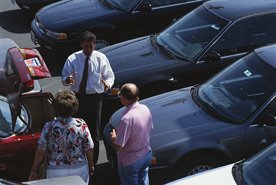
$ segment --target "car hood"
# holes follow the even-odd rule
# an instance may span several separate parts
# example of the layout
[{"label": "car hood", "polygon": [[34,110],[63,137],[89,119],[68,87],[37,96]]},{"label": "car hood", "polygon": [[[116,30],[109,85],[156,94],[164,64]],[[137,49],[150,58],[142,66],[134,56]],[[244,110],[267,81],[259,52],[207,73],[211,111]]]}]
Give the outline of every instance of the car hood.
[{"label": "car hood", "polygon": [[202,185],[208,183],[206,184],[219,185],[237,185],[232,175],[232,170],[233,164],[229,164],[231,165],[228,165],[210,170],[190,176],[176,180],[165,185],[183,185],[181,184],[190,185]]},{"label": "car hood", "polygon": [[[186,139],[193,136],[211,131],[230,126],[229,124],[220,121],[208,114],[195,104],[192,98],[190,92],[192,87],[188,87],[166,93],[145,99],[140,102],[147,105],[151,111],[153,117],[154,127],[151,133],[151,144],[153,149],[157,149],[167,143],[175,142]],[[113,114],[111,119],[113,128],[117,126],[119,122],[120,116],[124,108],[120,109],[120,110]]]},{"label": "car hood", "polygon": [[150,36],[144,36],[109,46],[100,50],[102,52],[107,56],[110,62],[112,68],[115,74],[117,83],[123,82],[124,79],[129,79],[130,81],[136,78],[142,77],[143,79],[145,75],[150,75],[152,76],[166,68],[168,70],[184,63],[183,62],[169,57],[157,51],[157,49],[153,47],[150,40]]},{"label": "car hood", "polygon": [[117,10],[104,5],[98,0],[66,0],[64,1],[57,2],[50,5],[46,6],[39,11],[36,16],[37,16],[39,20],[45,28],[55,31],[62,31],[66,30],[66,32],[72,31],[69,29],[81,30],[86,28],[90,24],[96,26],[93,20],[98,20],[102,17],[101,22],[97,22],[100,24],[104,24],[105,16],[107,19],[107,14],[110,19],[112,14],[121,13]]}]

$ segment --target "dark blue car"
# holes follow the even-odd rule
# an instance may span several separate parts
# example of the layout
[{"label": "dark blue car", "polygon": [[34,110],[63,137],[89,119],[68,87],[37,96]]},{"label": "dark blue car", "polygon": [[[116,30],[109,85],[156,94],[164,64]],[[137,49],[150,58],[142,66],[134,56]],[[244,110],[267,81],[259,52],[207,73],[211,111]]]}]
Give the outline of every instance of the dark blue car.
[{"label": "dark blue car", "polygon": [[[150,139],[155,163],[150,167],[155,168],[171,168],[170,172],[177,177],[194,174],[200,172],[219,166],[237,161],[250,156],[276,140],[276,44],[258,49],[242,58],[213,77],[201,85],[196,85],[166,93],[143,100],[141,103],[146,104],[152,112],[154,125]],[[110,143],[110,130],[117,127],[124,109],[120,109],[111,116],[110,123],[105,127],[104,138],[108,158],[111,163],[116,165],[116,157]]]},{"label": "dark blue car", "polygon": [[207,0],[122,0],[65,0],[45,7],[38,12],[31,26],[31,34],[34,42],[49,50],[76,50],[79,46],[79,34],[84,31],[88,30],[94,32],[97,37],[97,48],[101,48],[114,43],[128,39],[160,31],[168,25],[174,20],[185,14],[200,5]]},{"label": "dark blue car", "polygon": [[[212,0],[202,3],[204,4],[187,14],[158,34],[137,38],[109,46],[100,50],[108,57],[113,70],[115,74],[115,82],[111,92],[116,92],[124,83],[129,82],[135,83],[140,89],[141,98],[143,98],[206,81],[210,77],[257,47],[270,44],[276,41],[276,0]],[[121,105],[116,93],[110,93],[105,99],[105,101],[111,100],[106,104],[105,110],[110,110],[114,107]]]}]

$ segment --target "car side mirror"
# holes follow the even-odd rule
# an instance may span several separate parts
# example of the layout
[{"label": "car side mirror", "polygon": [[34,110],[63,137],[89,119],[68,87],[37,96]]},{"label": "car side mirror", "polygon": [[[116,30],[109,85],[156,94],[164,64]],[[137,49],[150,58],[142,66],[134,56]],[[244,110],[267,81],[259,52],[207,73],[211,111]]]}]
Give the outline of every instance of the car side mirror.
[{"label": "car side mirror", "polygon": [[276,126],[276,117],[271,113],[266,112],[262,113],[257,119],[256,122],[259,124],[271,126]]},{"label": "car side mirror", "polygon": [[210,63],[216,63],[220,61],[221,59],[220,54],[218,52],[214,51],[210,51],[210,52],[206,54],[203,58],[204,61]]},{"label": "car side mirror", "polygon": [[137,11],[138,10],[142,12],[147,12],[152,10],[152,5],[150,3],[144,2],[138,7]]}]

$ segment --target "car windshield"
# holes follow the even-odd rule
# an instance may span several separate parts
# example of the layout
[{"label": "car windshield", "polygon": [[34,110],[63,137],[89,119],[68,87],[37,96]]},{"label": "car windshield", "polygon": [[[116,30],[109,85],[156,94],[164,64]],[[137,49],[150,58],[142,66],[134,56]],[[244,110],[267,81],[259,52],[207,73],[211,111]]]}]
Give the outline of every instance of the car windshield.
[{"label": "car windshield", "polygon": [[167,29],[160,33],[157,37],[156,43],[167,49],[177,57],[181,58],[185,60],[191,60],[205,48],[210,42],[210,41],[230,22],[217,16],[208,10],[203,6],[202,6],[191,12],[179,20]]},{"label": "car windshield", "polygon": [[274,143],[267,148],[256,155],[254,157],[250,158],[244,162],[242,167],[243,181],[244,185],[275,185],[276,167],[276,144]]},{"label": "car windshield", "polygon": [[265,62],[255,55],[255,53],[251,53],[238,61],[215,76],[202,85],[198,88],[198,92],[196,96],[197,101],[204,105],[211,110],[221,117],[223,117],[227,120],[230,120],[236,123],[241,123],[248,119],[250,115],[268,99],[276,90],[276,70],[271,66]]},{"label": "car windshield", "polygon": [[111,4],[115,7],[119,9],[125,10],[126,11],[130,11],[134,6],[138,4],[138,2],[142,1],[140,0],[106,0],[107,2]]},{"label": "car windshield", "polygon": [[28,116],[28,113],[25,107],[23,106],[22,106],[20,114],[17,118],[15,127],[13,132],[12,125],[11,114],[8,102],[7,103],[7,98],[3,96],[0,96],[0,139],[3,138],[5,138],[15,133],[17,133],[27,128],[27,124],[29,124],[30,120]]}]

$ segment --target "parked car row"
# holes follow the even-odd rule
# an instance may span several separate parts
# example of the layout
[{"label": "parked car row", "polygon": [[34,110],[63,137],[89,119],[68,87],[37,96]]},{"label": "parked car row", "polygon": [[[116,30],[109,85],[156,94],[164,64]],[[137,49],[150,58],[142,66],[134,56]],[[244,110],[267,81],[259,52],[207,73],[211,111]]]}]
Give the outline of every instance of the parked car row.
[{"label": "parked car row", "polygon": [[[260,48],[242,58],[200,85],[196,85],[180,89],[145,99],[141,103],[147,105],[151,111],[153,116],[154,128],[151,133],[150,139],[155,162],[150,168],[171,168],[172,175],[179,177],[194,174],[223,165],[237,161],[250,156],[267,146],[276,140],[276,61],[276,45],[273,45]],[[104,141],[107,152],[108,159],[115,167],[117,162],[115,153],[111,145],[110,138],[110,131],[118,126],[123,109],[119,109],[112,116],[109,124],[105,127],[104,134]]]},{"label": "parked car row", "polygon": [[31,33],[34,43],[39,43],[39,45],[49,50],[70,51],[79,49],[79,35],[84,31],[90,30],[97,35],[97,47],[98,49],[120,41],[151,33],[158,32],[171,23],[175,19],[192,10],[206,0],[169,0],[165,1],[153,0],[131,0],[127,1],[123,0],[65,0],[47,6],[38,11],[31,25]]},{"label": "parked car row", "polygon": [[121,85],[127,82],[135,83],[139,87],[141,94],[141,98],[149,97],[157,94],[203,82],[216,73],[254,49],[254,48],[276,42],[276,22],[274,21],[276,17],[276,1],[270,0],[261,1],[257,0],[252,3],[252,0],[239,1],[239,0],[215,0],[206,2],[193,11],[184,16],[163,31],[158,34],[138,38],[119,43],[99,50],[107,55],[110,61],[110,63],[115,74],[115,82],[112,90],[106,96],[104,100],[104,117],[103,124],[107,123],[111,114],[122,105],[116,93]]},{"label": "parked car row", "polygon": [[[109,137],[109,131],[118,125],[122,109],[116,110],[121,107],[117,93],[122,84],[129,82],[135,83],[141,92],[142,103],[146,104],[152,112],[155,124],[151,136],[151,143],[153,150],[155,162],[150,168],[172,168],[173,174],[177,177],[193,174],[249,157],[274,141],[276,137],[275,106],[276,85],[275,80],[275,56],[276,45],[271,45],[276,39],[276,2],[272,0],[234,0],[186,1],[175,0],[167,1],[139,0],[134,1],[110,0],[64,0],[47,6],[39,10],[31,26],[31,35],[34,42],[49,50],[76,50],[79,45],[78,36],[83,30],[90,30],[97,35],[97,45],[101,52],[106,53],[116,77],[114,86],[105,96],[103,102],[103,124],[106,124],[111,116],[110,121],[104,130],[104,141],[109,161],[116,167],[116,155],[110,144]],[[1,107],[5,119],[12,114],[12,120],[4,122],[10,124],[9,127],[3,126],[3,129],[10,128],[5,136],[13,142],[20,141],[23,148],[21,152],[11,144],[2,146],[11,147],[12,155],[5,154],[0,156],[0,160],[11,156],[10,164],[4,162],[0,164],[6,167],[13,166],[13,158],[18,153],[27,155],[32,158],[34,149],[29,147],[33,146],[39,135],[38,131],[47,119],[53,118],[54,114],[51,108],[51,94],[38,92],[26,93],[16,86],[24,87],[28,84],[17,78],[11,78],[16,91],[8,91],[2,94],[5,109]],[[148,35],[117,43],[126,39],[160,31],[173,20],[184,15],[158,34]],[[41,109],[41,100],[45,105],[45,110],[35,114],[31,111]],[[14,58],[10,62],[12,67],[17,65]],[[9,71],[5,64],[2,71]],[[51,114],[44,115],[47,108]],[[32,123],[38,123],[39,129]],[[23,137],[30,136],[26,139],[21,138],[23,133]],[[7,143],[3,138],[0,142]]]}]

